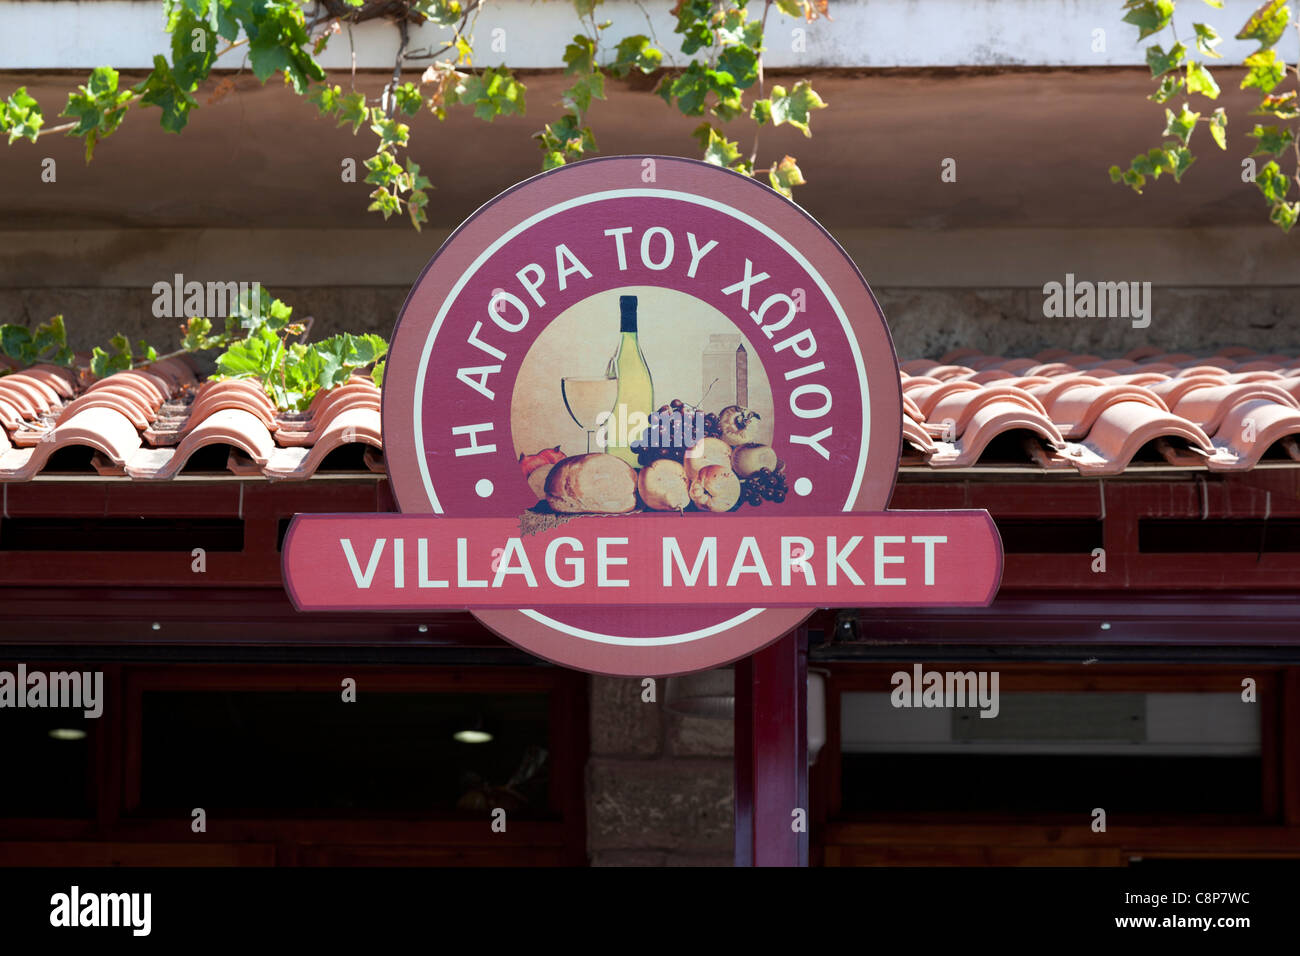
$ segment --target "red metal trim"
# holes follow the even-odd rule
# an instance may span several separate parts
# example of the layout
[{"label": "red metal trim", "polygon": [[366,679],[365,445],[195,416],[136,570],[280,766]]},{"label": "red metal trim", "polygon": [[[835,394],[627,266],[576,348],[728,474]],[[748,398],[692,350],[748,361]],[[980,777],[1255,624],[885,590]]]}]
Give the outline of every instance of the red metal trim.
[{"label": "red metal trim", "polygon": [[[737,866],[807,866],[809,817],[807,758],[807,629],[802,627],[750,657],[737,662],[735,676],[736,705],[735,792],[735,861]],[[795,829],[796,811],[802,812],[802,828]]]},{"label": "red metal trim", "polygon": [[[961,608],[872,609],[861,613],[860,639],[873,645],[935,644],[1024,647],[1066,645],[1162,645],[1182,647],[1300,648],[1300,602],[1291,594],[1285,595],[1263,592],[1147,591],[1129,590],[1082,594],[1070,591],[1018,591],[1005,588],[988,608]],[[838,652],[851,656],[854,643],[839,643],[818,648],[819,659],[833,658]]]}]

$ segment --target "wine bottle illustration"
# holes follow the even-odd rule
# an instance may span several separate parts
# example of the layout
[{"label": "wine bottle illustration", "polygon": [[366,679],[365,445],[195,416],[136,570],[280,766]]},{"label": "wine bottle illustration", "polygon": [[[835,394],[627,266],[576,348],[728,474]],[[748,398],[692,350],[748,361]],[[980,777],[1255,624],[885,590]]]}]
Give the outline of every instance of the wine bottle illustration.
[{"label": "wine bottle illustration", "polygon": [[638,301],[637,296],[620,296],[621,325],[619,346],[610,361],[608,375],[617,378],[617,396],[609,419],[606,424],[606,452],[616,455],[635,467],[641,467],[634,444],[639,445],[650,420],[649,416],[654,410],[652,377],[638,341],[637,309]]}]

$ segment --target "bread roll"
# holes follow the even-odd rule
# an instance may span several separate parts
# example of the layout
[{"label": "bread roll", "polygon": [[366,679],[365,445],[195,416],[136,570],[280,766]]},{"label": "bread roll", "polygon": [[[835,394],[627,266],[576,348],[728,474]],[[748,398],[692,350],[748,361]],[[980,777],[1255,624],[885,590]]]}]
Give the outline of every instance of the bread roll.
[{"label": "bread roll", "polygon": [[555,464],[547,477],[545,489],[548,504],[556,512],[574,514],[622,514],[636,510],[637,475],[632,467],[616,456],[602,453],[593,453],[567,458]]}]

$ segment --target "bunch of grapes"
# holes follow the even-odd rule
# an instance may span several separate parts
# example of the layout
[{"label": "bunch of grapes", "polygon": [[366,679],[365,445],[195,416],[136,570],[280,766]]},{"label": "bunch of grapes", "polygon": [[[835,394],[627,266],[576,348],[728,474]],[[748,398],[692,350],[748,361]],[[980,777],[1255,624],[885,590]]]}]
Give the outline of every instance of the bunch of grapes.
[{"label": "bunch of grapes", "polygon": [[788,491],[785,475],[781,472],[776,472],[764,468],[742,481],[741,502],[756,507],[767,501],[781,503],[786,499]]},{"label": "bunch of grapes", "polygon": [[638,449],[638,460],[643,467],[659,459],[668,458],[681,463],[689,446],[697,442],[703,437],[721,437],[721,422],[715,413],[704,414],[704,433],[700,434],[692,431],[688,443],[683,425],[689,422],[690,429],[694,429],[699,410],[675,398],[671,403],[658,408],[656,423],[642,433]]}]

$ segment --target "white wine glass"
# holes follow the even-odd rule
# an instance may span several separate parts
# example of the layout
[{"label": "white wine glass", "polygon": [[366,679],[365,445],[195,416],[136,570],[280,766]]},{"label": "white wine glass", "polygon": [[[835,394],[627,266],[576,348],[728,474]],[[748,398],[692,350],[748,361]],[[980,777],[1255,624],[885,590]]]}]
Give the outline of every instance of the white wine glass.
[{"label": "white wine glass", "polygon": [[617,397],[618,379],[606,376],[597,378],[585,377],[565,377],[561,379],[562,395],[566,408],[574,422],[587,433],[587,453],[591,453],[591,440],[601,413],[610,411]]}]

